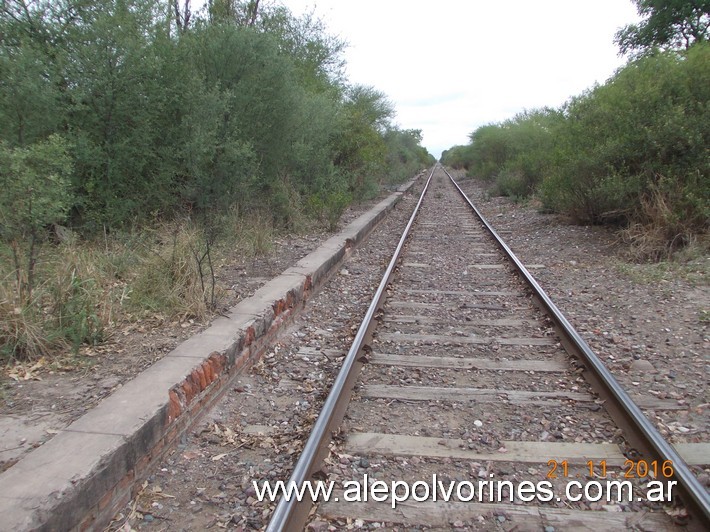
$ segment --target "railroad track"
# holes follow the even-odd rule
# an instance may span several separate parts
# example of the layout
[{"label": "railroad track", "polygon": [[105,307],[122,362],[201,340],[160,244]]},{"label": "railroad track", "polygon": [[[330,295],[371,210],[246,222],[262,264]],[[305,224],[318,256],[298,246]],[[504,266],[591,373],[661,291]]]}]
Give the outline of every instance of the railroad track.
[{"label": "railroad track", "polygon": [[516,530],[617,529],[666,530],[681,524],[699,530],[710,528],[710,498],[686,464],[707,464],[704,445],[674,448],[663,439],[637,408],[678,409],[677,403],[643,395],[629,398],[528,273],[544,264],[523,266],[474,208],[443,168],[436,166],[431,175],[290,479],[298,486],[318,479],[334,491],[314,507],[309,498],[279,502],[267,530],[300,530],[310,521],[312,527],[410,529],[414,528]]}]

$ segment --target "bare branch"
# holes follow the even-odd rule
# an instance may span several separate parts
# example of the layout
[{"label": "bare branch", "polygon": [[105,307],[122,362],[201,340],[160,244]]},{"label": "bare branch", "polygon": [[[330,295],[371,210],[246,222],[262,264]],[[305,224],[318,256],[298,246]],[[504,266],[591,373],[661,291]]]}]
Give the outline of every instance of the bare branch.
[{"label": "bare branch", "polygon": [[248,26],[254,26],[258,15],[259,4],[259,0],[252,0],[249,4],[249,17]]},{"label": "bare branch", "polygon": [[178,29],[180,33],[184,33],[188,30],[191,19],[191,13],[190,4],[191,0],[184,0],[184,4],[182,12],[179,4],[179,0],[173,0],[173,5],[175,16],[176,24]]}]

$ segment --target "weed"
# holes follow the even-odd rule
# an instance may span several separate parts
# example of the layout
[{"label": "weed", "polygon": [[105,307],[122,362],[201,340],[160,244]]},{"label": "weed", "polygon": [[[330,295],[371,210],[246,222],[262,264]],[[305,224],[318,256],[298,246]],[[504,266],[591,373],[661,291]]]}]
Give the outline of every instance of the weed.
[{"label": "weed", "polygon": [[649,194],[642,198],[635,217],[637,221],[621,232],[622,238],[630,244],[633,257],[637,260],[661,261],[670,259],[679,252],[687,248],[707,247],[707,242],[702,241],[707,237],[698,229],[703,225],[692,216],[686,213],[682,215],[678,213],[680,201],[677,197],[684,196],[678,191],[661,190],[660,186],[653,186]]},{"label": "weed", "polygon": [[223,224],[227,229],[221,243],[221,248],[232,250],[251,258],[268,254],[272,248],[276,233],[272,220],[268,213],[257,211],[245,214],[236,209],[232,209]]},{"label": "weed", "polygon": [[20,299],[11,250],[0,242],[0,359],[7,361],[37,360],[51,354],[51,364],[62,364],[71,357],[71,367],[81,363],[78,355],[81,345],[94,345],[106,340],[117,323],[150,313],[163,315],[175,319],[207,319],[221,294],[215,285],[214,264],[233,251],[248,257],[263,256],[271,251],[276,234],[271,214],[267,211],[256,210],[245,213],[235,210],[217,219],[207,228],[189,219],[160,224],[153,230],[144,230],[140,233],[105,234],[93,243],[70,238],[65,244],[47,244],[37,261],[36,282],[30,298]]},{"label": "weed", "polygon": [[51,314],[55,321],[58,332],[70,342],[76,352],[81,344],[95,345],[103,340],[106,327],[112,322],[116,295],[121,285],[117,281],[116,255],[89,243],[72,243],[55,249],[56,258],[50,265],[52,275],[49,279],[48,291],[51,297]]},{"label": "weed", "polygon": [[634,263],[622,261],[617,261],[615,267],[617,271],[634,282],[640,284],[655,284],[677,280],[682,280],[696,286],[707,285],[710,281],[710,260],[706,255],[702,255],[698,247],[692,247],[678,253],[671,259],[653,263]]},{"label": "weed", "polygon": [[56,342],[46,334],[41,309],[41,305],[37,299],[40,292],[36,290],[31,299],[21,305],[14,290],[9,289],[10,283],[5,279],[0,285],[0,359],[6,362],[15,358],[35,359],[40,357],[56,346]]},{"label": "weed", "polygon": [[94,279],[82,279],[76,270],[72,270],[67,280],[57,284],[54,294],[54,303],[52,314],[56,321],[57,333],[69,341],[76,354],[81,344],[96,345],[103,340],[104,323],[100,316],[99,303],[97,296],[100,291]]},{"label": "weed", "polygon": [[134,310],[143,312],[148,311],[163,313],[182,319],[190,318],[205,319],[208,313],[205,287],[200,270],[200,266],[195,259],[195,252],[203,245],[198,228],[188,222],[165,224],[154,232],[154,242],[141,258],[133,278],[129,283],[131,290],[128,300],[130,307]]},{"label": "weed", "polygon": [[326,192],[311,195],[308,199],[308,206],[309,210],[320,222],[324,224],[329,231],[335,231],[342,214],[350,203],[352,198],[349,194],[343,191]]},{"label": "weed", "polygon": [[506,169],[498,173],[496,177],[496,185],[500,195],[509,196],[514,202],[519,203],[529,196],[534,190],[535,182],[527,177],[521,170],[508,170]]}]

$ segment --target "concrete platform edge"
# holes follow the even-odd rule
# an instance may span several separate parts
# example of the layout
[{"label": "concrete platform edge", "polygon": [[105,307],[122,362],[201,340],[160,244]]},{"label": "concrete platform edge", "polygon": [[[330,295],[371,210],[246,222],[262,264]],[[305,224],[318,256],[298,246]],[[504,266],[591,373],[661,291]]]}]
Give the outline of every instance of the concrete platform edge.
[{"label": "concrete platform edge", "polygon": [[320,247],[259,289],[255,294],[231,309],[227,316],[216,319],[208,329],[190,338],[47,442],[0,475],[0,530],[101,530],[137,493],[150,467],[161,460],[183,434],[198,422],[202,414],[218,402],[238,374],[261,357],[269,345],[304,306],[313,293],[325,283],[354,247],[360,244],[417,180],[417,176],[347,226],[343,231],[324,242]]}]

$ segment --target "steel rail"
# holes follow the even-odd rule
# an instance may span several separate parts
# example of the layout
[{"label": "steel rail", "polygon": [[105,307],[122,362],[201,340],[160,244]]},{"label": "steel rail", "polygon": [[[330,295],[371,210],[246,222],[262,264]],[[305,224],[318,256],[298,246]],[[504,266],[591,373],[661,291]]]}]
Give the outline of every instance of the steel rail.
[{"label": "steel rail", "polygon": [[[354,383],[364,362],[364,358],[371,349],[369,343],[372,338],[374,319],[377,312],[381,307],[386,295],[386,290],[402,250],[426,193],[437,165],[434,165],[419,199],[407,224],[353,342],[300,456],[286,485],[302,486],[305,481],[311,479],[319,467],[321,461],[327,453],[327,445],[330,441],[333,433],[340,425],[351,394]],[[305,500],[299,503],[293,496],[288,502],[282,497],[273,513],[266,530],[270,532],[300,530],[304,528],[312,505]]]},{"label": "steel rail", "polygon": [[553,321],[566,349],[580,359],[589,370],[596,389],[605,400],[605,408],[630,441],[645,455],[661,461],[671,461],[682,499],[691,515],[699,520],[691,525],[703,530],[710,530],[710,496],[672,445],[667,442],[625,391],[599,358],[564,316],[518,258],[474,205],[448,171],[442,168],[461,195],[494,238],[497,244],[514,264],[525,282],[530,286],[539,304],[546,310]]}]

